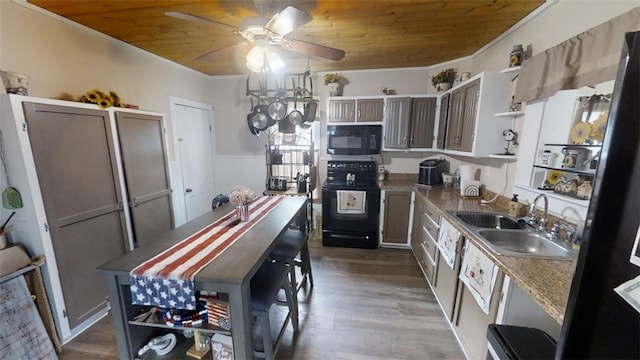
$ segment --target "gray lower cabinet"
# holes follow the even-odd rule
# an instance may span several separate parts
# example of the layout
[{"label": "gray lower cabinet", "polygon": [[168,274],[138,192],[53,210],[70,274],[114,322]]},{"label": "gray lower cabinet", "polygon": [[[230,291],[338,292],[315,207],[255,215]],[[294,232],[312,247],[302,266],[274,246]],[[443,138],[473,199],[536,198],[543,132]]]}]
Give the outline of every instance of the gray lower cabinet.
[{"label": "gray lower cabinet", "polygon": [[463,241],[462,239],[458,241],[456,256],[453,268],[450,267],[443,256],[439,256],[436,266],[437,268],[434,283],[434,293],[438,299],[447,320],[452,321],[454,312],[459,283],[458,276],[461,265],[461,258],[460,254]]},{"label": "gray lower cabinet", "polygon": [[486,333],[488,325],[496,322],[500,299],[502,286],[505,274],[499,271],[496,280],[490,303],[488,315],[482,310],[468,287],[460,280],[458,285],[455,309],[452,323],[459,338],[470,360],[483,360],[487,358],[487,343]]},{"label": "gray lower cabinet", "polygon": [[381,199],[382,203],[381,206],[383,217],[381,224],[381,233],[380,240],[381,246],[407,247],[409,238],[411,206],[413,195],[413,191],[409,190],[384,190]]},{"label": "gray lower cabinet", "polygon": [[[0,128],[2,132],[2,148],[8,177],[11,185],[20,191],[24,206],[16,211],[12,224],[11,240],[24,246],[31,255],[44,255],[46,259],[43,269],[44,280],[59,336],[64,341],[87,327],[108,310],[107,291],[104,277],[96,274],[97,267],[131,250],[136,236],[139,243],[148,243],[173,227],[169,180],[161,114],[129,110],[102,110],[93,105],[13,95],[0,95]],[[2,218],[9,213],[2,208]],[[129,202],[131,206],[130,211],[125,211]]]},{"label": "gray lower cabinet", "polygon": [[438,234],[439,214],[431,209],[431,205],[426,202],[421,196],[415,194],[414,207],[413,226],[411,236],[411,248],[422,271],[429,283],[434,287],[437,267],[436,266],[439,259],[439,254],[436,243]]}]

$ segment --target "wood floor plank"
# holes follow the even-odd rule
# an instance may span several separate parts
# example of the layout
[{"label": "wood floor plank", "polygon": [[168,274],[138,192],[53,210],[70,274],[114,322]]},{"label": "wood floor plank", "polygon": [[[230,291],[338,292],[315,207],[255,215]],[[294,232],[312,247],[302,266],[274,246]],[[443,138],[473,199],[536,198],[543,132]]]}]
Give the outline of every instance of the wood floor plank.
[{"label": "wood floor plank", "polygon": [[[410,250],[394,249],[360,249],[323,247],[320,238],[311,237],[310,250],[314,281],[314,287],[306,294],[304,289],[300,291],[300,331],[294,336],[290,326],[287,331],[276,358],[283,360],[322,360],[327,359],[350,360],[431,359],[464,359],[463,354],[454,336],[422,274]],[[78,360],[82,359],[103,360],[116,359],[117,350],[110,317],[106,317],[82,334],[63,346],[63,353],[58,357],[62,360]]]}]

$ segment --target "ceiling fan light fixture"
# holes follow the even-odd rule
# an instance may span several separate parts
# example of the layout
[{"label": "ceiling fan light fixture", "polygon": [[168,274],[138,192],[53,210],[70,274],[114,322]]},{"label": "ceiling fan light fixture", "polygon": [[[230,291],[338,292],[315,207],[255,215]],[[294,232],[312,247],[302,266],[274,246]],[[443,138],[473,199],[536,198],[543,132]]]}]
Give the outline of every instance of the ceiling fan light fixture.
[{"label": "ceiling fan light fixture", "polygon": [[251,71],[259,73],[262,72],[275,72],[285,67],[285,64],[281,57],[274,51],[270,48],[267,42],[263,40],[257,40],[255,45],[249,52],[246,58],[247,62],[246,65]]}]

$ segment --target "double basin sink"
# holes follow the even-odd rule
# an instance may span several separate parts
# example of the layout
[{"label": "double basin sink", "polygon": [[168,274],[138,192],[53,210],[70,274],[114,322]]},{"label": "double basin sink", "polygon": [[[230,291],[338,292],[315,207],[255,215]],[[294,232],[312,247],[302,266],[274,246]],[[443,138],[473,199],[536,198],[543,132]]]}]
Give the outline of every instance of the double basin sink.
[{"label": "double basin sink", "polygon": [[490,250],[499,255],[542,258],[564,260],[573,260],[577,255],[577,251],[567,247],[557,240],[551,239],[545,234],[513,219],[498,213],[493,213],[462,211],[448,211],[470,231],[476,235]]}]

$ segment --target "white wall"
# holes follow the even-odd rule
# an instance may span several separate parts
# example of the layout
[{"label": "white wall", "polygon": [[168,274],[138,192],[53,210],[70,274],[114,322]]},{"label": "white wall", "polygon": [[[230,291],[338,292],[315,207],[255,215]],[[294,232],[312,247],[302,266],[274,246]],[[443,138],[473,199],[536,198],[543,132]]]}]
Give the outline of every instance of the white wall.
[{"label": "white wall", "polygon": [[[265,139],[260,140],[249,134],[246,124],[246,115],[251,107],[245,94],[244,76],[209,77],[110,38],[6,0],[0,2],[0,69],[28,74],[30,78],[30,96],[53,97],[64,91],[76,96],[94,88],[117,91],[126,102],[167,114],[168,128],[171,133],[171,124],[168,99],[170,95],[212,105],[215,113],[216,143],[217,155],[224,158],[216,163],[216,182],[222,184],[234,184],[253,174],[264,177],[265,167],[237,170],[245,164],[262,163]],[[484,70],[498,70],[507,67],[508,56],[514,44],[531,44],[535,54],[637,6],[638,0],[559,0],[539,15],[473,57],[426,68],[341,71],[350,82],[344,89],[344,96],[381,94],[382,87],[396,90],[398,94],[422,94],[435,92],[428,77],[445,67],[455,67],[461,71],[470,71],[474,74]],[[515,167],[508,162],[449,157],[453,171],[460,162],[471,163],[480,173],[480,179],[491,190],[502,193],[506,175],[509,184],[503,193],[510,196]],[[385,163],[391,172],[417,173],[419,161],[436,154],[410,154],[384,153]],[[323,73],[316,73],[314,77],[315,91],[320,99],[320,129],[324,129],[326,88],[321,82]],[[515,129],[521,129],[521,118]],[[321,147],[320,156],[327,159]],[[172,147],[169,156],[174,160]],[[223,169],[217,164],[226,164]],[[532,135],[521,133],[521,137]],[[234,161],[240,158],[248,161]]]}]

